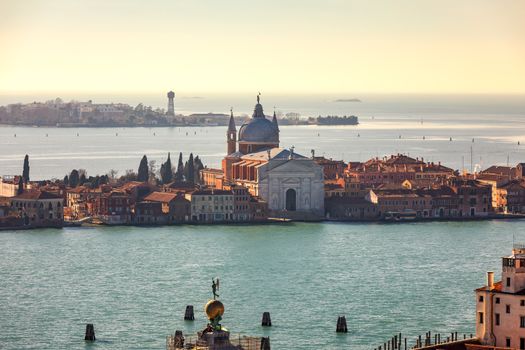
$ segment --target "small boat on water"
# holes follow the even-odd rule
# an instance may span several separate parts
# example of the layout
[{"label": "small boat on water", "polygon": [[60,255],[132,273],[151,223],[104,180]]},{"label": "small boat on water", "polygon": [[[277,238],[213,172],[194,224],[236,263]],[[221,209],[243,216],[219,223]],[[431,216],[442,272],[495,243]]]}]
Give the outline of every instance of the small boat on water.
[{"label": "small boat on water", "polygon": [[396,212],[392,211],[388,212],[385,213],[384,220],[387,221],[397,221],[395,222],[404,221],[411,221],[416,219],[417,215],[416,211],[410,210],[406,210],[408,211]]}]

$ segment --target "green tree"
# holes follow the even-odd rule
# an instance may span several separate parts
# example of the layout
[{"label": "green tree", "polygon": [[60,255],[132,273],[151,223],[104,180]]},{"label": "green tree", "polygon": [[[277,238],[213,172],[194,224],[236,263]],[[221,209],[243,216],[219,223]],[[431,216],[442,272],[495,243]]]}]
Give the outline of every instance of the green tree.
[{"label": "green tree", "polygon": [[183,157],[182,152],[180,152],[178,162],[177,170],[175,174],[175,181],[180,182],[182,182],[184,179],[184,168]]},{"label": "green tree", "polygon": [[137,180],[141,182],[147,182],[149,178],[149,174],[148,161],[146,156],[145,154],[142,158],[138,169]]},{"label": "green tree", "polygon": [[199,156],[196,156],[194,160],[194,164],[195,172],[194,178],[198,180],[196,181],[199,183],[201,182],[200,175],[200,170],[204,169],[204,166],[201,160],[200,160]]},{"label": "green tree", "polygon": [[80,179],[78,170],[74,169],[73,169],[70,174],[69,177],[69,186],[73,188],[78,186],[79,182]]},{"label": "green tree", "polygon": [[25,183],[29,182],[29,173],[30,169],[29,164],[29,158],[27,154],[26,154],[24,159],[23,168],[23,175],[22,173],[23,180]]},{"label": "green tree", "polygon": [[65,175],[63,181],[64,185],[67,186],[69,185],[69,179],[68,175]]},{"label": "green tree", "polygon": [[170,157],[170,153],[168,153],[168,157],[166,162],[161,165],[160,172],[161,179],[162,183],[166,184],[171,182],[173,179],[173,174],[172,165]]},{"label": "green tree", "polygon": [[185,168],[185,175],[186,181],[190,183],[190,184],[194,184],[195,182],[195,170],[193,154],[191,152],[188,160],[186,164],[187,164]]}]

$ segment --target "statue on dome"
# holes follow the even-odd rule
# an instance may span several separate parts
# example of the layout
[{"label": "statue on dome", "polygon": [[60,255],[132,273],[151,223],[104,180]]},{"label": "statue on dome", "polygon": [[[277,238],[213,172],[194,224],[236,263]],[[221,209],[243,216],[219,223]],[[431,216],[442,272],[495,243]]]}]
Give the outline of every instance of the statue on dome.
[{"label": "statue on dome", "polygon": [[260,102],[260,97],[261,93],[259,92],[258,91],[257,100],[258,105]]}]

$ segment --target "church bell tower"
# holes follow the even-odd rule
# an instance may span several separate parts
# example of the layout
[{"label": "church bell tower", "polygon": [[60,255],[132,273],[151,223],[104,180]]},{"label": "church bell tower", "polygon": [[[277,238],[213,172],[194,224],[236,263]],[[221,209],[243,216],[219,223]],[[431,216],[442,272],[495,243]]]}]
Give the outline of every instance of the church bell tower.
[{"label": "church bell tower", "polygon": [[227,153],[228,155],[236,152],[237,134],[235,123],[233,115],[233,108],[229,111],[231,112],[228,129],[227,132]]}]

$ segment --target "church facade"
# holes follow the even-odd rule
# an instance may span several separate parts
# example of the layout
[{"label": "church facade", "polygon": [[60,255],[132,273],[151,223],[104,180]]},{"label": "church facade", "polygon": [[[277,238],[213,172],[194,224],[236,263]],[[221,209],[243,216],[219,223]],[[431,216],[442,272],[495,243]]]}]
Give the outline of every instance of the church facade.
[{"label": "church facade", "polygon": [[267,202],[271,215],[279,217],[302,220],[316,220],[324,217],[324,185],[323,168],[312,159],[295,153],[293,149],[287,149],[279,148],[279,129],[275,111],[272,120],[265,117],[258,95],[252,118],[241,126],[238,134],[232,112],[227,133],[227,154],[222,163],[223,172],[226,181],[247,187],[252,195],[260,197]]}]

